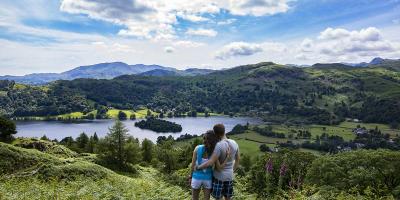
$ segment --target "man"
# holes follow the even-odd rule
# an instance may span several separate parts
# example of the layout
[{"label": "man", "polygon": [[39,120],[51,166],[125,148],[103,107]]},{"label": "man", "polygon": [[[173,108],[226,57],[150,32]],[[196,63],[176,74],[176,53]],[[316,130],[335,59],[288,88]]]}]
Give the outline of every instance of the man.
[{"label": "man", "polygon": [[240,157],[238,144],[233,140],[227,138],[225,134],[225,128],[223,124],[218,124],[213,127],[214,132],[221,140],[217,144],[212,155],[208,161],[195,168],[200,169],[204,169],[214,164],[218,160],[222,163],[228,156],[228,160],[225,165],[220,171],[214,169],[213,178],[214,176],[213,182],[212,193],[211,195],[216,199],[222,199],[223,196],[226,200],[230,200],[233,196],[233,186],[234,172],[239,165],[239,161]]}]

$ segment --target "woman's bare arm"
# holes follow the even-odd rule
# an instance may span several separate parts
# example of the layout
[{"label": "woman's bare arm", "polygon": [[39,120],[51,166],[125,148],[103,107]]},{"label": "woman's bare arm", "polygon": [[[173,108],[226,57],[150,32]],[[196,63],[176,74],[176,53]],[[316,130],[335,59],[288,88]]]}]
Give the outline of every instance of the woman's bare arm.
[{"label": "woman's bare arm", "polygon": [[193,171],[195,171],[197,156],[197,147],[196,147],[193,152],[191,166],[191,171],[190,176],[192,175]]},{"label": "woman's bare arm", "polygon": [[227,156],[226,157],[222,163],[219,163],[221,162],[217,159],[216,163],[215,161],[215,166],[216,170],[221,171],[225,166],[227,162],[227,161],[231,160],[231,156],[230,149],[229,147],[226,153]]}]

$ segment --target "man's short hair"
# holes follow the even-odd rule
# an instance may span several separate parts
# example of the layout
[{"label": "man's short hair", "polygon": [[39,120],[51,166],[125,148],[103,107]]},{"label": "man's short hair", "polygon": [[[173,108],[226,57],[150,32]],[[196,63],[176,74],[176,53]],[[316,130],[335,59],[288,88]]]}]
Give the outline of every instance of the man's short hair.
[{"label": "man's short hair", "polygon": [[225,135],[225,126],[222,124],[216,124],[213,128],[214,132],[217,136],[222,137]]}]

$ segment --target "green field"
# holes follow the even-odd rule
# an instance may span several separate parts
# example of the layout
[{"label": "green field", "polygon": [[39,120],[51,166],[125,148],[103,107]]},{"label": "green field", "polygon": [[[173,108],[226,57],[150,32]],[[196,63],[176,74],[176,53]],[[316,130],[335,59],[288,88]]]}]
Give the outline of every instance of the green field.
[{"label": "green field", "polygon": [[90,112],[86,114],[85,114],[81,112],[76,112],[60,115],[57,116],[57,118],[66,119],[80,119],[89,115],[89,114],[93,114],[95,117],[97,113],[97,110],[95,110]]},{"label": "green field", "polygon": [[314,125],[294,126],[276,125],[272,125],[274,132],[283,133],[287,135],[293,130],[306,130],[310,131],[313,139],[318,135],[321,135],[322,133],[326,133],[329,135],[337,135],[343,137],[347,141],[353,140],[356,136],[351,131],[358,126],[364,127],[368,129],[374,129],[377,127],[384,133],[388,133],[393,137],[400,133],[400,129],[391,129],[388,125],[384,124],[370,123],[343,122],[338,125]]},{"label": "green field", "polygon": [[[241,153],[252,156],[256,156],[262,154],[259,148],[261,144],[265,144],[269,147],[275,147],[277,143],[285,143],[289,141],[296,144],[300,144],[306,141],[311,141],[315,140],[316,136],[326,133],[329,135],[337,135],[343,137],[347,141],[355,139],[355,135],[351,131],[359,125],[368,129],[373,129],[377,126],[383,133],[388,133],[393,136],[400,135],[400,130],[390,129],[388,125],[382,124],[366,123],[344,122],[338,125],[327,126],[323,125],[314,125],[294,126],[276,125],[272,125],[274,132],[280,133],[284,133],[286,136],[286,138],[277,138],[269,137],[261,135],[255,131],[249,130],[242,134],[228,136],[233,139],[238,143]],[[306,130],[310,131],[312,136],[311,139],[303,139],[302,138],[294,139],[296,138],[290,139],[287,136],[295,130]],[[310,152],[317,155],[322,153],[314,150],[300,148],[299,151]],[[183,146],[186,142],[191,142],[195,139],[193,139],[177,142],[177,146]],[[261,127],[265,127],[267,125],[258,125]]]},{"label": "green field", "polygon": [[[129,119],[132,114],[135,114],[136,118],[145,118],[149,109],[143,109],[135,111],[131,110],[127,110],[113,109],[109,109],[107,113],[107,115],[111,118],[116,118],[118,117],[118,113],[121,111],[125,113]],[[152,115],[157,115],[159,114],[151,110],[150,111]]]}]

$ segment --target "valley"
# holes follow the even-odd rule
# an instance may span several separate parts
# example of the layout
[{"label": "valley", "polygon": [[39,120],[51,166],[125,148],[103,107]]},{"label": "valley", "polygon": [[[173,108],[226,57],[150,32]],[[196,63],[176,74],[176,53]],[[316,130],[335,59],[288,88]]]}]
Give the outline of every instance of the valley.
[{"label": "valley", "polygon": [[[228,137],[238,142],[241,158],[240,167],[237,171],[235,196],[239,199],[261,199],[271,197],[289,196],[293,199],[324,199],[341,194],[344,199],[373,199],[378,196],[384,199],[398,198],[398,174],[397,169],[400,146],[399,112],[400,86],[399,61],[384,60],[379,63],[358,67],[338,63],[316,64],[310,67],[300,67],[276,64],[269,62],[241,66],[194,76],[149,71],[146,75],[123,75],[108,79],[91,79],[59,80],[41,85],[22,84],[7,80],[0,82],[0,111],[2,115],[14,120],[8,122],[5,117],[2,123],[8,126],[16,125],[16,133],[3,138],[4,143],[0,142],[1,173],[0,180],[0,198],[11,199],[25,198],[30,199],[56,198],[65,199],[105,199],[109,198],[148,199],[190,199],[187,181],[192,150],[204,141],[201,135],[218,123],[225,124]],[[145,129],[137,128],[134,123],[140,121]],[[282,167],[289,168],[288,174],[282,172]],[[169,122],[173,131],[165,131]],[[368,174],[374,174],[372,179],[363,178]],[[391,176],[393,184],[384,181]],[[293,184],[293,178],[304,181]],[[385,175],[381,175],[376,169],[383,170]],[[320,173],[321,170],[336,173]],[[179,126],[182,130],[174,133]],[[375,188],[371,193],[367,188]]]}]

